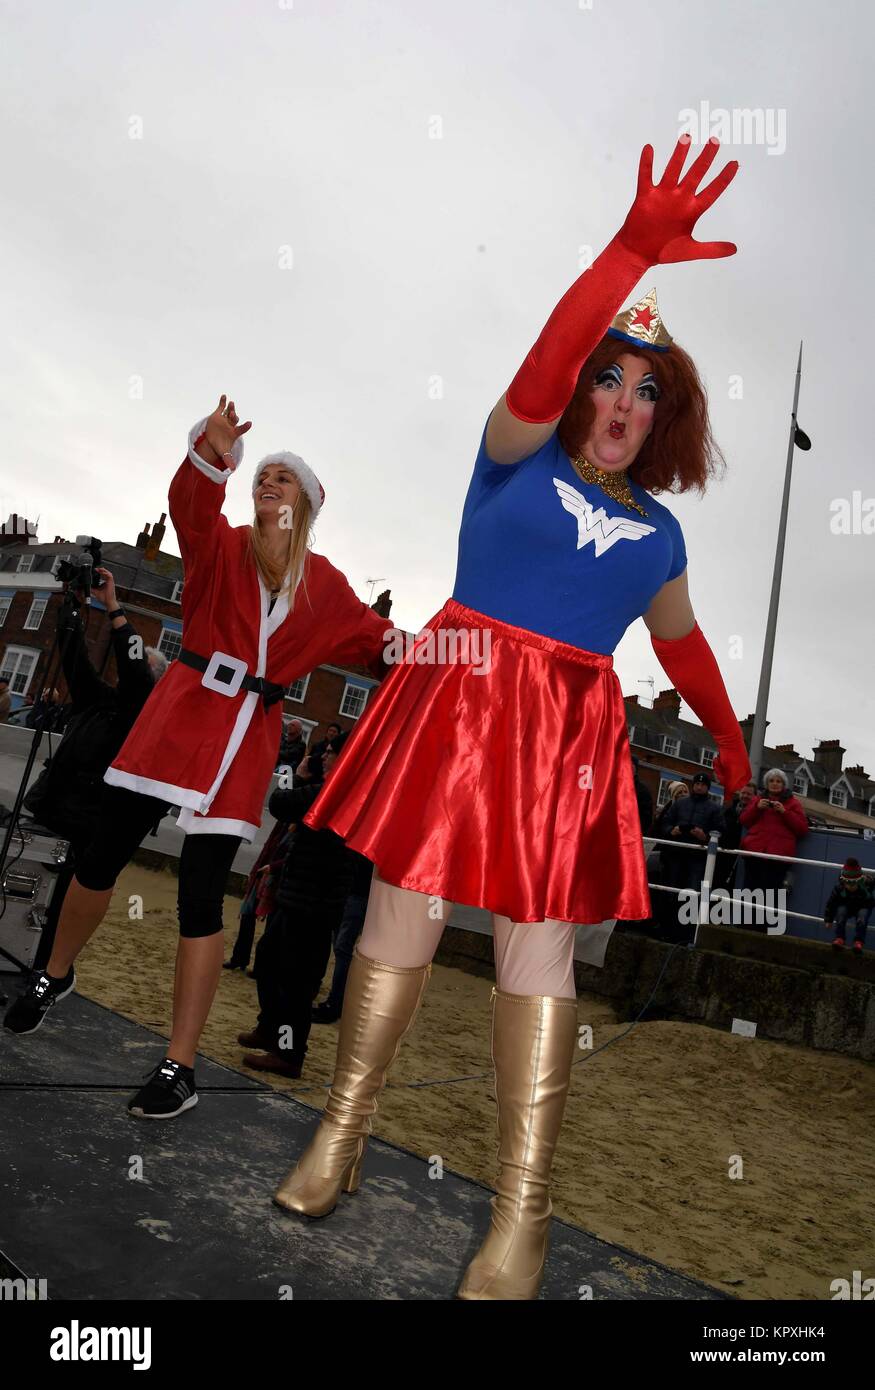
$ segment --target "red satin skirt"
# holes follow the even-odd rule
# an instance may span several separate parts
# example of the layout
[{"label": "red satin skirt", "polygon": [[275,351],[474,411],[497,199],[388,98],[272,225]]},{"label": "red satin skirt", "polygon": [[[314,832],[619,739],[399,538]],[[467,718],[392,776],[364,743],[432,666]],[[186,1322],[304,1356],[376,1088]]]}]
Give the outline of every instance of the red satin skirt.
[{"label": "red satin skirt", "polygon": [[622,692],[610,655],[590,652],[499,621],[449,599],[376,692],[304,822],[315,829],[329,827],[375,864],[380,876],[391,884],[495,912],[518,922],[562,921],[579,924],[650,917],[651,909]]}]

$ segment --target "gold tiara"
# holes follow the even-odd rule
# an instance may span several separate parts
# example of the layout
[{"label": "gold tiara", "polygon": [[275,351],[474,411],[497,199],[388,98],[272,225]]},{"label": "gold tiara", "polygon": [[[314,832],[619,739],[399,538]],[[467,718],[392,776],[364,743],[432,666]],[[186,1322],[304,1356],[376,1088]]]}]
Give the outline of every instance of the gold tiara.
[{"label": "gold tiara", "polygon": [[656,351],[668,351],[673,341],[660,317],[655,288],[634,305],[616,316],[608,330],[609,334],[635,345],[642,345]]}]

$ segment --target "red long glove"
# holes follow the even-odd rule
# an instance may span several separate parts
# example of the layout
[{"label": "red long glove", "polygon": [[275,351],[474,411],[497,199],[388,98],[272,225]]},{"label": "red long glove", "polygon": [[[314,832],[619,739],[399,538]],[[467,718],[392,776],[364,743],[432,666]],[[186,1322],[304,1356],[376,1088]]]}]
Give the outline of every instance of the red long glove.
[{"label": "red long glove", "polygon": [[651,634],[652,646],[660,663],[676,689],[714,738],[720,750],[714,761],[713,768],[715,775],[724,788],[724,801],[752,779],[752,771],[742,732],[732,709],[718,664],[697,622],[691,632],[681,639],[662,639]]},{"label": "red long glove", "polygon": [[560,417],[572,398],[583,363],[598,344],[633,287],[649,267],[656,264],[733,255],[737,246],[726,242],[695,242],[691,234],[696,222],[728,186],[739,166],[732,160],[700,195],[694,191],[715,157],[719,143],[713,136],[683,179],[678,181],[691,138],[681,135],[659,185],[652,184],[653,148],[646,144],[640,158],[636,197],[621,229],[598,258],[560,300],[504,397],[511,412],[526,423],[544,423]]}]

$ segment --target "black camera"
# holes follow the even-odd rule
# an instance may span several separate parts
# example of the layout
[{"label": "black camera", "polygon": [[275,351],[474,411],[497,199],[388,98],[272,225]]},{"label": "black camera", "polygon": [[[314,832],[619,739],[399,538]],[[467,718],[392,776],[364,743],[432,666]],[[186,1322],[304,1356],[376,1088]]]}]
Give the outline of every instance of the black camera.
[{"label": "black camera", "polygon": [[55,571],[56,577],[69,591],[84,598],[88,597],[92,588],[102,588],[105,582],[102,577],[94,573],[102,564],[101,541],[95,537],[77,537],[77,544],[82,544],[85,553],[70,560],[60,560]]}]

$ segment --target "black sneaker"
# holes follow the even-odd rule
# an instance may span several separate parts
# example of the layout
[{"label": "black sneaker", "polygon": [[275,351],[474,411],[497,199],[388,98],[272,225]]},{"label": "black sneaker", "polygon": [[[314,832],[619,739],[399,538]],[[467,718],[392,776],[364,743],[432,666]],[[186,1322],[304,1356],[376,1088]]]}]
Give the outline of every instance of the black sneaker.
[{"label": "black sneaker", "polygon": [[191,1108],[198,1103],[193,1070],[166,1057],[151,1075],[147,1083],[128,1103],[128,1111],[137,1118],[170,1119]]},{"label": "black sneaker", "polygon": [[52,1006],[75,989],[76,979],[75,972],[72,966],[63,979],[56,979],[41,971],[33,974],[29,983],[8,1010],[4,1018],[5,1029],[18,1035],[30,1034],[38,1030]]}]

